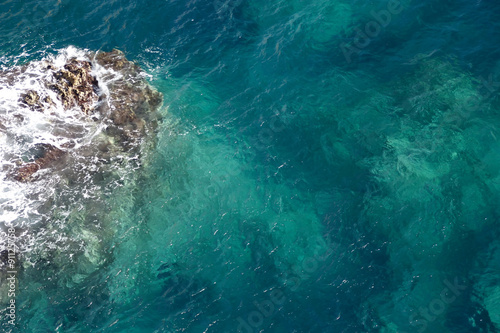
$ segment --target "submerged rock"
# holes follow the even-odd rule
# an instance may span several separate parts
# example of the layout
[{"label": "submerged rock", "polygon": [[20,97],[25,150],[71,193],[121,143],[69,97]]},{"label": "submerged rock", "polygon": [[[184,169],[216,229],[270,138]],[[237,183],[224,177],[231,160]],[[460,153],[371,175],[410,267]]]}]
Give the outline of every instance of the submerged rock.
[{"label": "submerged rock", "polygon": [[[125,211],[134,205],[133,190],[141,176],[140,168],[148,161],[148,153],[155,143],[155,131],[159,118],[159,110],[163,96],[148,83],[146,74],[120,51],[94,52],[68,47],[55,56],[6,69],[0,69],[0,187],[2,187],[0,217],[5,223],[0,226],[0,238],[7,234],[7,225],[16,229],[16,245],[19,249],[19,255],[16,259],[20,280],[46,280],[64,270],[70,278],[48,283],[53,290],[60,290],[80,283],[91,275],[95,270],[112,261],[110,243],[126,217]],[[0,268],[4,267],[6,244],[0,240]],[[0,293],[7,284],[0,281]],[[109,209],[115,204],[118,209]],[[5,301],[0,296],[0,305]]]},{"label": "submerged rock", "polygon": [[34,173],[41,169],[49,167],[52,164],[59,160],[64,156],[65,152],[62,150],[52,145],[48,144],[39,144],[42,148],[42,155],[36,158],[34,162],[25,164],[17,169],[14,177],[16,180],[24,182],[33,180]]}]

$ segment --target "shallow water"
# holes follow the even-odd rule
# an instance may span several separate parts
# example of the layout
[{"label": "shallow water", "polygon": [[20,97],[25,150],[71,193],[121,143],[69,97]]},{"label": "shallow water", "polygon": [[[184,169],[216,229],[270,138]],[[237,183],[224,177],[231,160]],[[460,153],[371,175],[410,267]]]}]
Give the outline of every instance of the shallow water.
[{"label": "shallow water", "polygon": [[[0,5],[0,65],[5,69],[72,50],[121,50],[150,74],[150,83],[163,94],[162,122],[153,135],[155,144],[144,145],[140,164],[116,159],[116,170],[88,183],[58,185],[41,181],[29,184],[29,191],[4,179],[0,196],[2,222],[14,222],[24,246],[18,265],[15,328],[2,316],[3,331],[36,332],[494,332],[500,331],[500,285],[498,207],[500,186],[499,101],[499,5],[493,1],[401,1],[401,8],[387,1],[214,0],[129,2],[125,1],[49,1],[3,1]],[[32,129],[7,139],[1,126],[1,153],[21,151],[24,143],[37,141]],[[12,114],[5,83],[1,84],[3,124]],[[77,127],[78,136],[99,130]],[[7,229],[3,226],[2,247],[7,245]],[[34,129],[44,121],[31,119]],[[10,300],[2,288],[1,302]],[[368,37],[359,37],[358,28]]]}]

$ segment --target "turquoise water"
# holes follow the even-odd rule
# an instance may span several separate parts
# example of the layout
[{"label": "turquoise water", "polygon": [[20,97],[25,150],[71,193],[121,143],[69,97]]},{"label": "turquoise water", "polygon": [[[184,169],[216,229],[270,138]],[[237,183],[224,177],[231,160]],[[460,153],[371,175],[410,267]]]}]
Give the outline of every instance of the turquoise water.
[{"label": "turquoise water", "polygon": [[117,47],[151,75],[150,83],[164,95],[161,123],[139,169],[124,171],[118,185],[104,176],[98,197],[82,198],[69,187],[52,194],[51,213],[43,224],[35,217],[21,217],[33,237],[32,254],[51,252],[19,270],[15,327],[10,324],[3,307],[1,327],[4,332],[298,332],[500,332],[500,256],[498,203],[500,198],[500,105],[498,95],[500,72],[500,5],[490,0],[464,1],[388,1],[292,0],[94,1],[6,1],[0,2],[0,65],[7,68],[55,54],[67,47],[108,51]]}]

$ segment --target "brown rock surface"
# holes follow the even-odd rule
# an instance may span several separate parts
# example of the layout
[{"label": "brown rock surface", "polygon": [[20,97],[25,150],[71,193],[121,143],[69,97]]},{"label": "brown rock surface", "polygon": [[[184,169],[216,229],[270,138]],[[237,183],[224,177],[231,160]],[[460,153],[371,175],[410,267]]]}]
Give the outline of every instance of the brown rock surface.
[{"label": "brown rock surface", "polygon": [[[106,141],[110,144],[122,147],[114,149],[126,151],[137,145],[148,130],[154,128],[158,119],[156,111],[162,102],[162,95],[149,85],[140,67],[133,62],[129,61],[121,51],[114,50],[110,52],[89,53],[87,60],[69,59],[63,68],[56,68],[52,62],[48,61],[42,66],[49,75],[40,79],[43,86],[55,92],[64,109],[79,108],[86,115],[96,115],[88,118],[91,121],[103,121],[106,125],[105,134],[113,139]],[[14,179],[24,182],[35,180],[34,174],[41,169],[48,168],[65,155],[64,151],[52,145],[46,144],[44,148],[44,153],[32,162],[25,163],[15,170]],[[20,102],[31,110],[45,112],[56,105],[44,91],[28,90],[20,95]],[[104,158],[98,154],[104,154],[102,148],[105,144],[101,142],[95,150],[87,148],[86,157],[92,151],[97,157]],[[26,69],[22,67],[9,73],[5,73],[5,77],[12,80],[16,73],[22,73]],[[101,66],[108,70],[97,78],[91,70]],[[54,130],[53,134],[67,132],[71,125],[64,126],[59,130]],[[106,86],[110,96],[105,95],[100,89],[100,85]]]},{"label": "brown rock surface", "polygon": [[37,92],[33,90],[30,90],[25,93],[21,95],[21,102],[28,106],[30,109],[38,111],[42,111],[43,109],[43,105],[41,104],[40,97]]},{"label": "brown rock surface", "polygon": [[46,168],[60,159],[65,153],[64,151],[52,145],[48,144],[39,144],[42,149],[42,156],[36,158],[34,162],[25,164],[18,168],[13,178],[22,182],[32,181],[34,177],[34,173],[41,169]]},{"label": "brown rock surface", "polygon": [[97,93],[98,85],[97,79],[91,75],[92,66],[90,62],[72,59],[63,67],[65,68],[54,73],[57,83],[50,85],[50,88],[57,93],[65,108],[69,108],[77,106],[86,114],[92,113],[94,104],[98,101],[98,97]]},{"label": "brown rock surface", "polygon": [[150,111],[158,108],[162,102],[162,95],[158,92],[152,89],[144,78],[141,69],[134,63],[127,60],[122,52],[118,50],[114,50],[106,53],[98,53],[95,58],[97,63],[108,69],[118,71],[122,74],[121,78],[112,81],[109,85],[110,94],[109,98],[111,102],[108,106],[103,106],[101,109],[113,122],[118,127],[110,130],[115,131],[125,143],[129,142],[145,134],[145,122],[155,122],[151,117],[152,113]]}]

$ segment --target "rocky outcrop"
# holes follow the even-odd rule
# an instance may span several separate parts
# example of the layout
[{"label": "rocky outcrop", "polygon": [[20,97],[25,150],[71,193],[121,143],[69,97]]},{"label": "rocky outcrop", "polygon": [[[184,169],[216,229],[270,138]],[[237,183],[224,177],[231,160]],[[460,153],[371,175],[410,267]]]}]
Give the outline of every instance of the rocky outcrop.
[{"label": "rocky outcrop", "polygon": [[[69,47],[42,60],[0,69],[0,187],[2,188],[0,218],[5,223],[0,223],[0,249],[0,293],[6,295],[7,284],[2,272],[6,272],[8,256],[6,240],[7,225],[15,226],[17,254],[15,258],[19,281],[26,285],[43,281],[58,290],[75,286],[91,276],[96,270],[113,261],[113,235],[121,229],[127,218],[125,212],[134,209],[135,195],[144,174],[141,170],[150,162],[150,153],[155,144],[155,134],[162,97],[148,82],[146,74],[120,51],[102,52],[90,52]],[[68,279],[52,279],[64,271]],[[5,298],[0,297],[0,305],[5,309]]]},{"label": "rocky outcrop", "polygon": [[[162,95],[149,85],[143,72],[138,65],[128,60],[121,51],[114,50],[110,52],[88,52],[86,59],[69,58],[61,68],[50,61],[44,61],[42,67],[43,75],[37,77],[39,89],[30,89],[20,93],[19,101],[20,105],[32,111],[50,114],[56,108],[67,110],[80,110],[88,122],[102,122],[109,139],[100,141],[95,148],[85,147],[80,153],[87,157],[94,155],[100,160],[110,158],[109,152],[116,149],[108,145],[120,145],[122,151],[133,149],[149,129],[153,129],[158,119],[156,111],[162,102]],[[25,158],[16,162],[17,166],[13,173],[13,178],[18,181],[25,182],[36,180],[36,173],[40,170],[56,165],[58,161],[62,161],[66,153],[66,148],[75,146],[67,143],[58,147],[51,144],[38,144],[37,149],[42,152],[26,163]],[[3,74],[9,80],[14,81],[15,75],[20,75],[27,71],[25,66]],[[61,127],[67,127],[66,132],[71,131],[68,124]],[[49,96],[57,97],[57,102]]]},{"label": "rocky outcrop", "polygon": [[117,80],[111,80],[108,86],[110,104],[100,104],[99,111],[111,120],[115,126],[108,128],[113,135],[119,135],[122,141],[128,143],[132,142],[139,137],[145,134],[146,123],[155,124],[154,114],[149,111],[154,110],[162,103],[162,97],[160,93],[152,89],[145,79],[141,70],[136,64],[127,60],[122,52],[118,50],[114,50],[110,52],[96,54],[95,61],[102,66],[112,72],[119,72],[123,76]]},{"label": "rocky outcrop", "polygon": [[[40,98],[40,97],[37,92],[33,90],[30,90],[25,93],[21,95],[21,102],[27,106],[32,110],[37,111],[42,111],[44,107]],[[46,97],[44,101],[53,103],[52,102],[50,98],[51,97]]]},{"label": "rocky outcrop", "polygon": [[[58,71],[53,74],[57,82],[56,84],[51,84],[50,88],[57,92],[59,98],[65,108],[70,108],[76,106],[80,108],[85,114],[92,114],[94,106],[98,99],[98,83],[96,78],[91,74],[92,64],[88,61],[72,59],[64,65],[64,69]],[[48,69],[53,68],[49,64]]]}]

